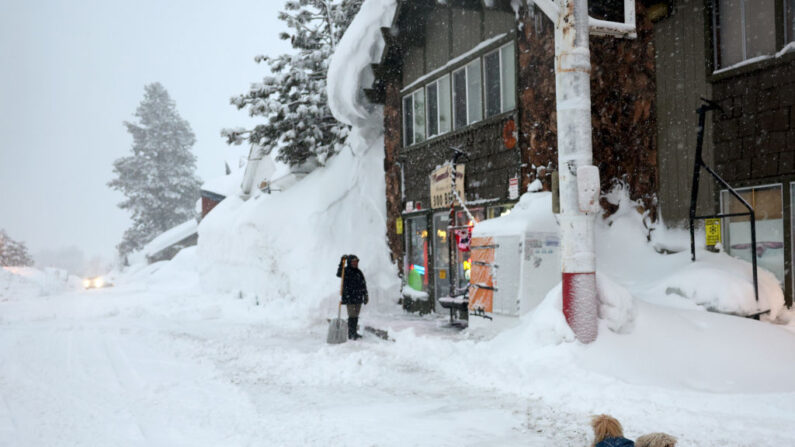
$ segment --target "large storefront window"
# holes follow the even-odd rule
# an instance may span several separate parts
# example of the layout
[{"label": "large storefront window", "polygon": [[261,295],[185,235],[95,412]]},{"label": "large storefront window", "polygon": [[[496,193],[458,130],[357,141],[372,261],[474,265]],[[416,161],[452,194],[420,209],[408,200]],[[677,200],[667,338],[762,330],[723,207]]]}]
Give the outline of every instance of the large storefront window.
[{"label": "large storefront window", "polygon": [[428,270],[429,264],[429,240],[428,235],[427,216],[419,216],[406,218],[406,282],[409,287],[416,291],[428,292],[429,280],[429,274]]},{"label": "large storefront window", "polygon": [[[784,260],[784,239],[782,189],[781,185],[768,186],[748,188],[738,190],[739,195],[750,204],[754,210],[756,219],[756,257],[758,266],[772,272],[783,285],[785,275]],[[724,219],[723,228],[723,242],[725,250],[732,256],[751,262],[754,250],[751,241],[751,233],[750,220],[749,216],[738,216]],[[747,211],[740,201],[733,197],[728,191],[724,190],[721,194],[721,207],[723,213],[741,213]]]}]

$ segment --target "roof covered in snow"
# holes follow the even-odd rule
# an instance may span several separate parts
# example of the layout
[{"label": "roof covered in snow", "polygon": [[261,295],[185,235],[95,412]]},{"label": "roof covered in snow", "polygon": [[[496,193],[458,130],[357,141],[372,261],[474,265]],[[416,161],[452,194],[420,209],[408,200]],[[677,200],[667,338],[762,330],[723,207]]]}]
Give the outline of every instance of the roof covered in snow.
[{"label": "roof covered in snow", "polygon": [[195,219],[191,219],[166,231],[158,236],[150,242],[142,249],[141,253],[146,256],[151,256],[166,248],[171,246],[197,233],[198,223]]},{"label": "roof covered in snow", "polygon": [[243,177],[244,169],[238,169],[231,172],[230,174],[217,177],[209,180],[202,184],[201,190],[204,191],[220,195],[225,197],[237,193],[240,189],[241,182]]}]

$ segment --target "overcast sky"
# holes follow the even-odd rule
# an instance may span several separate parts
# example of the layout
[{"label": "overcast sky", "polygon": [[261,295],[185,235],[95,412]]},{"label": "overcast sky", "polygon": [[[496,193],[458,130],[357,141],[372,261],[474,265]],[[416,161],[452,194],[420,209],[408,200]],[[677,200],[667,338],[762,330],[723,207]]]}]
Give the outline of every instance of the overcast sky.
[{"label": "overcast sky", "polygon": [[223,174],[224,160],[234,159],[246,149],[229,147],[219,135],[222,128],[252,125],[245,111],[238,111],[229,104],[229,97],[245,92],[251,83],[261,80],[266,67],[253,61],[255,54],[278,54],[288,50],[289,44],[278,39],[278,32],[284,28],[276,16],[283,0],[227,0],[223,1],[159,0],[116,1],[108,0],[43,1],[0,0],[0,197],[0,225],[12,238],[24,241],[33,252],[76,245],[89,257],[100,255],[111,259],[123,232],[130,224],[129,215],[116,207],[123,197],[105,185],[112,177],[112,161],[129,153],[132,140],[121,122],[131,120],[148,82],[161,82],[169,92],[181,116],[189,122],[197,138],[198,175],[203,181]]}]

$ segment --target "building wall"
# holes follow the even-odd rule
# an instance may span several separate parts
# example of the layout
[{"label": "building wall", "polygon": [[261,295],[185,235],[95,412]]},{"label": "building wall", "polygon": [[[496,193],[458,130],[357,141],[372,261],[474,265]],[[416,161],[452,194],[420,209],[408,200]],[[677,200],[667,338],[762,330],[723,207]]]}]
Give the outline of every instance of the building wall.
[{"label": "building wall", "polygon": [[401,176],[401,164],[398,160],[401,146],[401,131],[402,127],[401,106],[401,98],[399,86],[399,77],[387,84],[384,108],[384,142],[385,158],[384,163],[386,188],[387,236],[387,241],[390,248],[392,261],[397,264],[401,275],[403,267],[402,259],[404,254],[402,236],[397,231],[397,220],[401,215],[403,204]]},{"label": "building wall", "polygon": [[[795,179],[795,53],[790,53],[775,59],[730,71],[713,77],[713,98],[724,108],[724,113],[713,114],[716,171],[734,188],[781,184],[781,208],[783,252],[783,261],[785,302],[790,307],[793,302],[793,275],[792,271],[793,249],[793,216],[791,186]],[[768,218],[764,209],[757,209],[757,222]]]},{"label": "building wall", "polygon": [[[688,219],[692,186],[692,180],[697,134],[697,116],[695,112],[701,103],[700,97],[712,98],[711,85],[707,81],[707,65],[712,53],[708,46],[708,17],[703,0],[680,0],[675,2],[670,15],[654,25],[657,97],[656,96],[658,151],[658,165],[661,172],[658,197],[662,216],[668,223],[683,223]],[[715,199],[715,183],[711,178],[702,176],[697,207],[700,215],[716,213]],[[705,130],[703,157],[707,164],[714,167],[711,120],[708,120]]]},{"label": "building wall", "polygon": [[203,218],[216,206],[220,203],[220,200],[215,200],[211,198],[207,197],[201,197],[202,207],[202,212],[201,217]]},{"label": "building wall", "polygon": [[[599,167],[603,192],[609,191],[616,181],[623,181],[629,186],[631,198],[640,200],[653,219],[656,215],[657,187],[658,180],[657,159],[654,36],[652,25],[641,3],[637,3],[637,16],[638,37],[634,39],[592,36],[590,40],[592,69],[591,77],[592,133],[594,163]],[[524,169],[522,177],[525,186],[537,178],[549,189],[551,172],[557,169],[557,141],[554,58],[554,24],[538,10],[521,9],[520,13],[523,23],[518,36],[519,56],[518,86],[520,121],[520,144]],[[603,201],[603,206],[610,212],[612,207]]]},{"label": "building wall", "polygon": [[715,134],[714,132],[716,170],[730,183],[741,183],[751,181],[773,180],[782,177],[795,177],[795,57],[790,57],[771,66],[713,81],[713,97],[724,108],[725,113],[714,113]]}]

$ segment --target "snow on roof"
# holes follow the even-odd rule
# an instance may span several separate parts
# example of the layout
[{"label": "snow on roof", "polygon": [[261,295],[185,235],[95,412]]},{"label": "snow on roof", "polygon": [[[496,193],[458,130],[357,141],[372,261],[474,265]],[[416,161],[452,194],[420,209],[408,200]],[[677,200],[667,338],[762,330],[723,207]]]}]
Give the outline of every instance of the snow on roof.
[{"label": "snow on roof", "polygon": [[239,192],[244,170],[242,169],[236,169],[238,170],[233,170],[231,174],[221,176],[208,180],[201,186],[201,190],[221,195],[225,197]]},{"label": "snow on roof", "polygon": [[328,104],[335,118],[348,124],[361,127],[370,127],[373,123],[369,118],[373,111],[373,107],[365,98],[362,89],[370,86],[375,78],[371,65],[379,60],[385,45],[380,28],[390,26],[394,16],[396,4],[395,0],[366,0],[362,5],[359,12],[349,26],[334,52],[329,65],[327,80]]},{"label": "snow on roof", "polygon": [[146,256],[151,256],[172,245],[196,233],[198,227],[198,223],[195,219],[191,219],[166,231],[155,238],[144,247],[141,252]]}]

